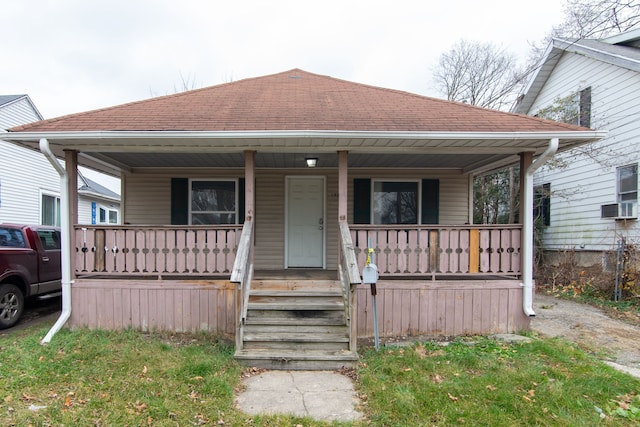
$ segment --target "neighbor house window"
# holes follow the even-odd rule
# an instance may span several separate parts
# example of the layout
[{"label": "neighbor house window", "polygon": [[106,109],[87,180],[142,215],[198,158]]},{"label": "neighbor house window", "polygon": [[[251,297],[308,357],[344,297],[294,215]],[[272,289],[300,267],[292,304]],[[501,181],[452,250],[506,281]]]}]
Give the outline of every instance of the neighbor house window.
[{"label": "neighbor house window", "polygon": [[567,111],[565,113],[567,119],[561,120],[576,125],[586,127],[591,127],[591,87],[588,87],[576,93],[570,103],[567,107]]},{"label": "neighbor house window", "polygon": [[60,226],[60,197],[44,194],[42,194],[41,199],[41,224],[45,225],[56,226]]},{"label": "neighbor house window", "polygon": [[578,111],[578,120],[577,124],[584,127],[591,128],[591,87],[587,87],[579,92],[578,97],[578,102],[579,106]]},{"label": "neighbor house window", "polygon": [[637,164],[617,168],[617,202],[637,202],[638,184],[638,168]]},{"label": "neighbor house window", "polygon": [[236,224],[238,216],[237,184],[237,180],[191,180],[190,185],[190,221],[193,225],[216,224]]},{"label": "neighbor house window", "polygon": [[98,209],[98,224],[118,224],[118,209],[113,209],[106,207],[100,206]]},{"label": "neighbor house window", "polygon": [[419,199],[420,190],[418,181],[373,181],[373,224],[418,224],[420,200]]},{"label": "neighbor house window", "polygon": [[543,225],[548,226],[550,225],[550,183],[547,183],[542,185],[534,187],[534,221],[540,221]]}]

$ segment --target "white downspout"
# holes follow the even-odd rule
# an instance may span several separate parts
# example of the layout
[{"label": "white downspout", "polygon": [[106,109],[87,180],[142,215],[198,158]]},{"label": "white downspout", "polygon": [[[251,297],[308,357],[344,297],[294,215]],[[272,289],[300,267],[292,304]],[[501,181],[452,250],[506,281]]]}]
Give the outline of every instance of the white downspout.
[{"label": "white downspout", "polygon": [[534,231],[533,216],[533,176],[536,170],[543,166],[557,151],[559,144],[559,138],[552,138],[549,142],[547,149],[528,167],[524,175],[522,202],[524,203],[523,216],[523,231],[522,254],[523,272],[522,270],[523,302],[523,309],[526,315],[531,317],[536,316],[532,306],[533,302],[533,235]]},{"label": "white downspout", "polygon": [[41,138],[39,144],[40,150],[59,174],[60,175],[61,195],[60,199],[61,211],[61,255],[62,267],[61,271],[62,297],[62,311],[60,316],[57,321],[42,340],[41,344],[49,343],[54,335],[58,332],[67,321],[71,314],[71,266],[70,259],[71,253],[69,203],[68,202],[68,176],[65,169],[60,164],[51,150],[47,139]]}]

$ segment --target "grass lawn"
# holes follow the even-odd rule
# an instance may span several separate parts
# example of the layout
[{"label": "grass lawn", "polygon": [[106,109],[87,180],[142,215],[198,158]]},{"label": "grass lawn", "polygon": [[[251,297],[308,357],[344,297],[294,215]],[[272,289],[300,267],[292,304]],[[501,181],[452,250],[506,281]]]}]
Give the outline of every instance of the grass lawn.
[{"label": "grass lawn", "polygon": [[[285,416],[250,417],[236,410],[233,403],[234,394],[246,369],[234,362],[232,345],[206,335],[150,334],[134,332],[77,331],[61,330],[46,347],[38,344],[47,328],[31,328],[0,338],[0,426],[69,426],[188,426],[192,425],[263,426],[314,426],[326,424],[311,420]],[[406,426],[441,426],[466,425],[503,426],[526,425],[556,426],[599,425],[640,425],[640,381],[612,369],[565,341],[534,339],[531,343],[507,344],[483,338],[457,340],[447,346],[431,342],[415,344],[404,348],[362,349],[360,365],[353,373],[366,417],[361,423],[339,425]]]}]

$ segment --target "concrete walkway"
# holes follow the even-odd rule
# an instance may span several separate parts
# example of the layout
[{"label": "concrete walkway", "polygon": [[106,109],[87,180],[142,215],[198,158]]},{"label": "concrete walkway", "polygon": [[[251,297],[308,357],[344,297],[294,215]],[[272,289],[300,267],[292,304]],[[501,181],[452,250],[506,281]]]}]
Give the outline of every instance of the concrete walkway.
[{"label": "concrete walkway", "polygon": [[240,410],[250,415],[285,414],[325,421],[354,421],[362,418],[362,414],[357,411],[359,400],[355,392],[352,381],[347,377],[336,372],[328,371],[268,371],[249,377],[244,380],[244,390],[237,395],[236,404]]}]

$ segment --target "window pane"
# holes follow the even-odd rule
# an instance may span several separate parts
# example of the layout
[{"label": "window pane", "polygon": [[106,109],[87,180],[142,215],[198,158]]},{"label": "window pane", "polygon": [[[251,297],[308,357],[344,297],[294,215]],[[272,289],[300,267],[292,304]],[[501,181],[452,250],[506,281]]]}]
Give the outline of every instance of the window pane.
[{"label": "window pane", "polygon": [[25,248],[26,246],[23,236],[20,230],[8,228],[0,228],[0,247],[10,247]]},{"label": "window pane", "polygon": [[104,224],[106,221],[106,210],[103,208],[99,208],[99,223]]},{"label": "window pane", "polygon": [[235,213],[192,213],[192,224],[195,225],[222,224],[236,224]]},{"label": "window pane", "polygon": [[60,227],[61,223],[61,221],[60,214],[61,214],[60,203],[61,203],[60,198],[55,197],[56,212],[55,215],[56,216],[55,225],[59,227]]},{"label": "window pane", "polygon": [[45,250],[57,250],[61,249],[60,235],[59,232],[51,230],[38,230],[37,232],[40,239]]},{"label": "window pane", "polygon": [[112,224],[117,224],[118,220],[117,218],[118,214],[118,212],[113,210],[110,210],[109,213],[109,223]]},{"label": "window pane", "polygon": [[56,208],[59,202],[57,204],[57,198],[52,196],[46,195],[42,195],[42,213],[41,213],[43,225],[58,225],[57,219],[58,215],[57,216]]},{"label": "window pane", "polygon": [[218,211],[235,212],[235,182],[231,181],[194,181],[192,184],[192,212],[207,211]]},{"label": "window pane", "polygon": [[619,201],[633,201],[637,200],[637,183],[638,179],[637,174],[637,165],[618,168],[618,195]]},{"label": "window pane", "polygon": [[417,224],[418,212],[418,182],[374,182],[374,197],[373,201],[374,217],[374,224]]}]

